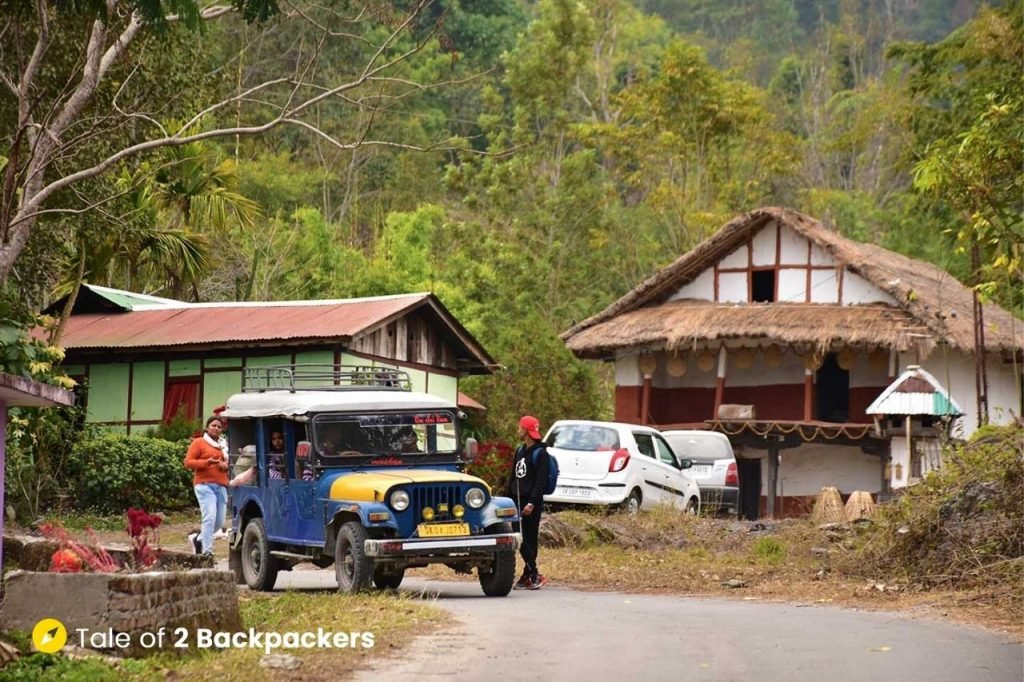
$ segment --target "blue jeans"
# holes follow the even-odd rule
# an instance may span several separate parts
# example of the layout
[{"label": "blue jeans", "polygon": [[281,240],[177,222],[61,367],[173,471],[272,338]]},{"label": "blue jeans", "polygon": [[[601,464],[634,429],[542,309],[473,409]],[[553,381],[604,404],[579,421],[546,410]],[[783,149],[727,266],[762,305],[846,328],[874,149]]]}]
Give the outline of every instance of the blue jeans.
[{"label": "blue jeans", "polygon": [[205,554],[213,551],[213,536],[216,530],[222,527],[226,517],[227,495],[227,487],[216,484],[204,483],[193,486],[200,507],[201,515],[201,539],[202,549]]}]

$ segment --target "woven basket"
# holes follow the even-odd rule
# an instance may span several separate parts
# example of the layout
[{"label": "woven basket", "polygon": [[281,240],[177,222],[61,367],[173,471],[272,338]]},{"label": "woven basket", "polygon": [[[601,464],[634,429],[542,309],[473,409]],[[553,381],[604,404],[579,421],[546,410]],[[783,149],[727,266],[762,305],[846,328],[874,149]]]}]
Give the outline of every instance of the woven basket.
[{"label": "woven basket", "polygon": [[846,516],[849,521],[855,521],[859,519],[872,517],[875,510],[875,504],[871,494],[865,491],[854,491],[847,501],[845,508]]},{"label": "woven basket", "polygon": [[815,503],[811,518],[813,522],[817,524],[834,523],[845,523],[848,521],[845,509],[838,489],[834,487],[824,487],[819,494]]}]

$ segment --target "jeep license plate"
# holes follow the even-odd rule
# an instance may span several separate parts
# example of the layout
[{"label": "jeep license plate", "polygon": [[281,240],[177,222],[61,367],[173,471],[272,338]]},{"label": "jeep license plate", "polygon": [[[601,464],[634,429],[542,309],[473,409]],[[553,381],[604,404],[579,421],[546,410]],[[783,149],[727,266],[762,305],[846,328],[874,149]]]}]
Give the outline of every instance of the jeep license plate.
[{"label": "jeep license plate", "polygon": [[443,523],[441,524],[420,524],[418,527],[418,533],[420,537],[437,537],[462,536],[471,534],[467,523]]}]

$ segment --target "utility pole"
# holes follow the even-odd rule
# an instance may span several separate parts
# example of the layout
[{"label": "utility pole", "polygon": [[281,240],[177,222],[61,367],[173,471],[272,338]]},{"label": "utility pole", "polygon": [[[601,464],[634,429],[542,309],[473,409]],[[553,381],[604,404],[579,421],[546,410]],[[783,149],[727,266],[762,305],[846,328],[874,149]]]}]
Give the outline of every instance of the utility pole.
[{"label": "utility pole", "polygon": [[[988,425],[988,395],[984,325],[984,315],[981,301],[976,286],[972,288],[973,306],[973,316],[975,355],[976,388],[978,419],[978,426]],[[971,256],[973,277],[976,285],[980,277],[980,251],[976,242],[972,245]]]}]

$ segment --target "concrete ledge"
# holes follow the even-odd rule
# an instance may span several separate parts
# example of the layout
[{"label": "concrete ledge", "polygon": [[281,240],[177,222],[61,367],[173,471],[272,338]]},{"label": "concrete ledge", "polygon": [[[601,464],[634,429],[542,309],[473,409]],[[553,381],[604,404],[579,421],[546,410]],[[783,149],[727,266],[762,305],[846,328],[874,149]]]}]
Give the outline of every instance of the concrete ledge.
[{"label": "concrete ledge", "polygon": [[[13,571],[6,576],[5,598],[0,609],[0,621],[5,629],[30,631],[42,618],[55,618],[64,623],[70,635],[79,629],[130,633],[131,647],[113,651],[118,654],[135,655],[155,653],[160,649],[147,650],[137,646],[142,633],[184,627],[190,630],[201,627],[219,631],[240,631],[241,623],[234,574],[227,571],[201,569],[188,571],[129,574],[51,573],[47,572]],[[173,640],[164,642],[170,651]]]}]

